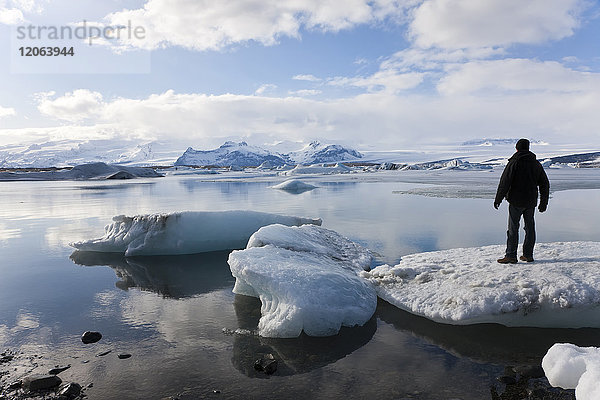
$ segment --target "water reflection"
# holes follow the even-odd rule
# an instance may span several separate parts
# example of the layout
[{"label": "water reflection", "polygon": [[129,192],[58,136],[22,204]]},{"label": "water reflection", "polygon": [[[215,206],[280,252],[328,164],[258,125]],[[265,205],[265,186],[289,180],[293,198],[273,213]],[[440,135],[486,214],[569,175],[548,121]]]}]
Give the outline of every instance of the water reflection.
[{"label": "water reflection", "polygon": [[[338,335],[327,337],[311,337],[304,334],[297,338],[286,339],[264,338],[250,333],[246,334],[235,334],[232,363],[239,371],[252,378],[267,378],[266,373],[254,370],[254,361],[269,353],[278,361],[277,376],[285,376],[304,373],[324,367],[337,361],[349,355],[369,342],[377,330],[376,318],[372,318],[363,326],[350,328],[342,327]],[[257,298],[240,295],[235,295],[234,306],[240,330],[256,331],[260,317],[261,302]]]},{"label": "water reflection", "polygon": [[581,329],[518,328],[504,326],[496,324],[482,324],[461,326],[440,324],[404,311],[380,299],[376,311],[376,316],[386,323],[393,325],[396,329],[409,332],[459,357],[467,357],[477,362],[510,365],[540,365],[543,357],[547,351],[554,343],[561,342],[573,343],[582,346],[600,346],[600,329],[585,328]]},{"label": "water reflection", "polygon": [[227,260],[230,250],[189,255],[167,256],[125,257],[119,254],[109,253],[74,251],[69,258],[78,265],[87,266],[108,266],[112,268],[120,280],[115,283],[116,287],[123,290],[134,288],[157,293],[168,298],[183,298],[210,292],[215,290],[233,286],[234,280],[230,272]]}]

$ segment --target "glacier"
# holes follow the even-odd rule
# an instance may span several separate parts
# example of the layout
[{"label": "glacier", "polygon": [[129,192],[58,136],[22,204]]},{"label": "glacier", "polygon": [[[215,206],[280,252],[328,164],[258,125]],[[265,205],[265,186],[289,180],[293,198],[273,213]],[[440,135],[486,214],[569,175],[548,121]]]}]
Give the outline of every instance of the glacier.
[{"label": "glacier", "polygon": [[372,257],[370,251],[333,231],[314,225],[291,227],[276,224],[261,228],[250,237],[246,249],[231,252],[228,261],[232,274],[237,279],[233,291],[239,295],[258,297],[261,301],[261,316],[258,326],[259,335],[266,337],[288,338],[297,337],[303,332],[310,336],[329,336],[337,334],[342,326],[362,326],[373,316],[377,303],[377,296],[371,284],[359,276],[360,272],[370,268]]},{"label": "glacier", "polygon": [[579,347],[575,345],[567,343],[555,343],[547,352],[542,361],[542,367],[550,384],[556,387],[560,387],[564,389],[575,389],[575,395],[577,400],[596,400],[600,398],[600,348],[594,347]]},{"label": "glacier", "polygon": [[504,254],[505,246],[498,245],[470,248],[462,248],[407,255],[396,266],[382,265],[360,275],[374,284],[379,297],[402,309],[440,323],[455,324],[495,323],[509,326],[549,327],[558,328],[578,328],[585,327],[600,328],[600,276],[597,272],[600,268],[600,242],[557,242],[536,244],[535,262],[501,265],[495,260]]},{"label": "glacier", "polygon": [[71,246],[81,251],[88,251],[118,253],[128,256],[151,255],[171,255],[192,254],[212,251],[244,248],[250,236],[260,228],[272,224],[295,225],[312,224],[321,225],[321,219],[306,218],[251,211],[237,211],[193,212],[189,211],[166,214],[157,214],[139,215],[131,217],[123,215],[113,217],[113,222],[105,227],[105,234],[101,238],[70,243]]}]

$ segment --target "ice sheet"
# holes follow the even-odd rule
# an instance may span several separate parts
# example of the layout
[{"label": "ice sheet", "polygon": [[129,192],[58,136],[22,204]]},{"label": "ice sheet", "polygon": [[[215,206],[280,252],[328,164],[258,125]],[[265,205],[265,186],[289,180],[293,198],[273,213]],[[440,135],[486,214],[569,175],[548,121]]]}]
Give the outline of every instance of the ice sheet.
[{"label": "ice sheet", "polygon": [[495,261],[504,255],[505,246],[501,245],[447,250],[405,256],[396,267],[384,265],[361,274],[374,284],[380,297],[402,309],[438,322],[454,324],[467,324],[493,322],[509,326],[553,327],[573,328],[600,326],[600,242],[558,242],[554,243],[540,243],[535,246],[535,263],[499,264]]}]

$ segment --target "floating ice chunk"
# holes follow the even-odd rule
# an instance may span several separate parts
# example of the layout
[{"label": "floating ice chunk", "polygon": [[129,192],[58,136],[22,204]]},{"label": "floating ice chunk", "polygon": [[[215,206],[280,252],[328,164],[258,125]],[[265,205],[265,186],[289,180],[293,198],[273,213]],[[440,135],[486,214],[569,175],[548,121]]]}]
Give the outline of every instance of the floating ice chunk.
[{"label": "floating ice chunk", "polygon": [[261,316],[258,327],[260,336],[271,337],[298,337],[303,330],[308,336],[328,336],[336,334],[342,326],[361,326],[371,318],[376,308],[377,298],[375,291],[369,283],[358,276],[359,272],[369,268],[371,260],[370,252],[333,231],[311,225],[296,227],[287,227],[280,225],[272,225],[260,229],[249,239],[247,249],[231,253],[228,260],[232,274],[237,279],[233,293],[257,297],[261,299]]},{"label": "floating ice chunk", "polygon": [[290,179],[278,184],[273,186],[273,188],[295,193],[299,193],[311,190],[316,188],[316,186],[294,179]]},{"label": "floating ice chunk", "polygon": [[219,212],[181,212],[177,213],[141,215],[130,217],[122,215],[113,217],[113,222],[105,227],[105,235],[101,238],[72,243],[72,246],[82,251],[91,251],[121,253],[126,256],[147,255],[165,255],[190,254],[229,249],[244,248],[250,236],[261,227],[276,223],[286,225],[321,224],[321,220],[249,211],[221,211]]},{"label": "floating ice chunk", "polygon": [[550,348],[542,360],[542,366],[551,385],[565,389],[575,389],[575,393],[577,400],[595,400],[600,399],[600,348],[592,347],[582,348],[572,344],[564,343],[557,343]]},{"label": "floating ice chunk", "polygon": [[386,265],[378,267],[369,272],[364,272],[363,276],[375,284],[378,296],[402,309],[438,322],[454,324],[468,324],[494,322],[509,326],[553,327],[575,328],[584,327],[600,327],[600,242],[561,242],[557,243],[541,243],[536,245],[535,262],[503,265],[497,263],[496,259],[504,254],[505,246],[489,246],[477,248],[455,249],[404,256],[399,264],[393,267]]}]

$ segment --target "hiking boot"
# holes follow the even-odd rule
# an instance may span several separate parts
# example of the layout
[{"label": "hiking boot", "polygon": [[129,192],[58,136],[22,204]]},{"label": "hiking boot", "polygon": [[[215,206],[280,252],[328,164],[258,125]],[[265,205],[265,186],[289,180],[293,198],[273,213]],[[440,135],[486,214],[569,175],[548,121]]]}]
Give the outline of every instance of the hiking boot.
[{"label": "hiking boot", "polygon": [[534,261],[533,257],[527,257],[523,255],[518,258],[523,261],[530,262],[534,262]]},{"label": "hiking boot", "polygon": [[506,257],[497,260],[498,263],[505,264],[515,264],[518,262],[516,258],[510,257],[508,257],[504,256]]}]

